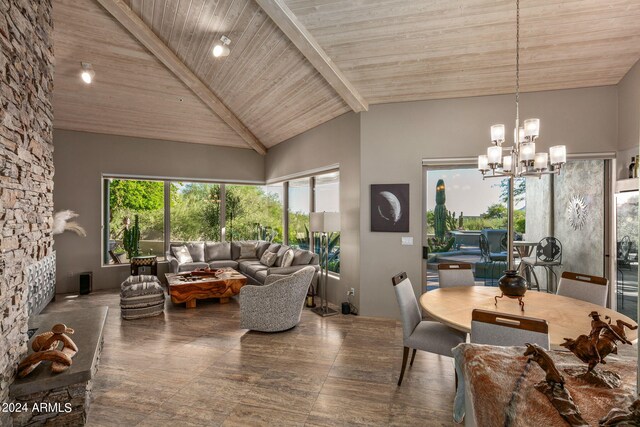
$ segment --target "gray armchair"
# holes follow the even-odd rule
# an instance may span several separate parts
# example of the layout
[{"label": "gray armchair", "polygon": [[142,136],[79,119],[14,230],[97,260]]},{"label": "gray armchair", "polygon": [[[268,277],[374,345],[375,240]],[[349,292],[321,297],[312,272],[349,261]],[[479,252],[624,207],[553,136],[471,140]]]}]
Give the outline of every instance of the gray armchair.
[{"label": "gray armchair", "polygon": [[267,277],[264,286],[245,285],[241,290],[239,295],[240,313],[240,328],[266,332],[275,332],[287,330],[297,325],[300,320],[302,310],[307,292],[315,273],[315,268],[308,266],[290,275],[284,275],[272,274]]}]

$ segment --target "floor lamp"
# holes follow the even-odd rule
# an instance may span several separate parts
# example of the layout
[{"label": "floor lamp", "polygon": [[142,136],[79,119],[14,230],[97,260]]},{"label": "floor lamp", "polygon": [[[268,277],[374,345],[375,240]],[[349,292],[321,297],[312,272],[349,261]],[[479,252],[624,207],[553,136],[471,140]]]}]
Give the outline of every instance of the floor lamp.
[{"label": "floor lamp", "polygon": [[336,310],[329,308],[326,295],[328,280],[328,261],[329,249],[328,247],[329,233],[340,231],[340,214],[336,212],[314,212],[310,214],[310,231],[313,233],[321,233],[320,256],[320,266],[321,268],[318,283],[321,284],[321,305],[313,309],[315,313],[324,317],[339,314]]}]

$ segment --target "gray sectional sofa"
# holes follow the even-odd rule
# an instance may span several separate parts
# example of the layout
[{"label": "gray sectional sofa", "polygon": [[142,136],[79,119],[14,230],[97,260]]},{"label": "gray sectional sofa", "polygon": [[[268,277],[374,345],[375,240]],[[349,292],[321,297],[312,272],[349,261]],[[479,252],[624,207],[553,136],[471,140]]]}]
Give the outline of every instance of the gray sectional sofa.
[{"label": "gray sectional sofa", "polygon": [[[171,243],[169,252],[166,253],[166,258],[169,263],[172,273],[185,272],[203,268],[216,268],[231,267],[242,273],[254,284],[261,285],[265,283],[267,277],[272,274],[285,275],[291,274],[307,266],[315,267],[316,273],[312,281],[313,286],[317,284],[319,268],[319,255],[306,250],[291,248],[285,245],[263,241],[235,241],[233,242],[177,242]],[[176,251],[182,246],[186,246],[192,262],[180,262],[176,256]],[[261,263],[261,259],[266,251],[276,253],[276,260],[274,265],[270,267]],[[284,254],[289,249],[293,250],[293,259],[290,266],[283,266]],[[246,251],[242,253],[243,246]],[[250,250],[253,246],[254,250]]]}]

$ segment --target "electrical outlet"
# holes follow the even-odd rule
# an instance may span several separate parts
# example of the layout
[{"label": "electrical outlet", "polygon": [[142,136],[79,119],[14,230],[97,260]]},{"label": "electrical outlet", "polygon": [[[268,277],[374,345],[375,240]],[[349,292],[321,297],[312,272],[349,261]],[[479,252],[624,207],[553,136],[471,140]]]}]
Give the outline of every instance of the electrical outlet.
[{"label": "electrical outlet", "polygon": [[355,296],[355,289],[353,288],[349,288],[351,289],[347,292],[347,296]]}]

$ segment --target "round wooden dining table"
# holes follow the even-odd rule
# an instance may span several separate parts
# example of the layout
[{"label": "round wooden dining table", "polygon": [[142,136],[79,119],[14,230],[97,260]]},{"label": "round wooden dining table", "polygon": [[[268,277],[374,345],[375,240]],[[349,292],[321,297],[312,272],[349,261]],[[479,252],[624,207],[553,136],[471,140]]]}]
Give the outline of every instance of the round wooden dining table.
[{"label": "round wooden dining table", "polygon": [[[472,310],[480,309],[521,316],[543,319],[547,321],[549,328],[550,342],[552,346],[557,346],[564,342],[564,338],[577,338],[580,334],[588,335],[591,330],[589,313],[596,310],[602,317],[609,316],[613,319],[614,324],[617,319],[621,319],[635,326],[636,322],[624,315],[604,307],[572,298],[543,292],[527,291],[523,299],[524,303],[524,312],[520,307],[517,300],[505,297],[498,300],[496,306],[494,298],[502,294],[498,287],[474,286],[455,287],[436,289],[423,294],[420,298],[420,304],[426,313],[434,319],[457,330],[469,333],[471,328]],[[627,338],[633,342],[637,339],[637,330],[630,330],[626,328]]]}]

